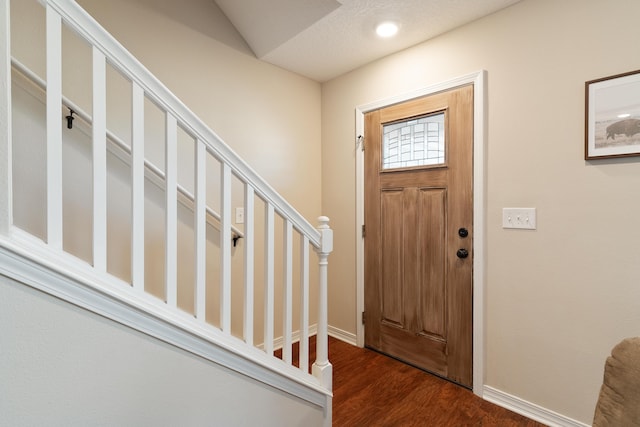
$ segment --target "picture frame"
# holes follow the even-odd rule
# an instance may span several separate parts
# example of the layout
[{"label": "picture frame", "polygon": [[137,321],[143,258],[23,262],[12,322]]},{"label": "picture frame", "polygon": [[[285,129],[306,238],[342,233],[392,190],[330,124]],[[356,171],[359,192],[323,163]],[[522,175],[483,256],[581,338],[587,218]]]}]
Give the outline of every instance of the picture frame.
[{"label": "picture frame", "polygon": [[640,156],[640,70],[624,73],[585,82],[585,160],[589,160],[636,156]]}]

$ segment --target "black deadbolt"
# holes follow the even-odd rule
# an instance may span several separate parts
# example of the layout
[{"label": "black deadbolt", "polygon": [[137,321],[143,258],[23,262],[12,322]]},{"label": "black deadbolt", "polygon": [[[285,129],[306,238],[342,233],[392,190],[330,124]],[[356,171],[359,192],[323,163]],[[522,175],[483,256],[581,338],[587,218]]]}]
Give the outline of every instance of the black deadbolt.
[{"label": "black deadbolt", "polygon": [[464,228],[460,228],[458,231],[459,236],[463,238],[466,238],[468,235],[469,234],[467,229],[463,227]]}]

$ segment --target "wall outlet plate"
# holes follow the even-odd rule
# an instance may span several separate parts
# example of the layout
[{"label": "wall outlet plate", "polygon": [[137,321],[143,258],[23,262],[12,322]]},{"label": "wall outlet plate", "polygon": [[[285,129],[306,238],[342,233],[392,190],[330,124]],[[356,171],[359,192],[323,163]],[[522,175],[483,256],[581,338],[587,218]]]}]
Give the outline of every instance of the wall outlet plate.
[{"label": "wall outlet plate", "polygon": [[536,208],[503,208],[503,216],[502,224],[503,228],[516,229],[527,229],[536,230]]}]

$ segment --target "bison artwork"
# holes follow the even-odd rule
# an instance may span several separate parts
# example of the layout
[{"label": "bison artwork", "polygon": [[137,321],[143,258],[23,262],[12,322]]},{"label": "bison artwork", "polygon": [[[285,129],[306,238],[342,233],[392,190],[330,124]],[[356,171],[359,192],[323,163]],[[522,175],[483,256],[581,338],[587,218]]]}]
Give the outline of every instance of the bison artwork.
[{"label": "bison artwork", "polygon": [[606,128],[607,140],[610,138],[614,140],[616,135],[624,134],[628,137],[632,136],[640,132],[640,119],[626,119],[614,123],[610,125]]}]

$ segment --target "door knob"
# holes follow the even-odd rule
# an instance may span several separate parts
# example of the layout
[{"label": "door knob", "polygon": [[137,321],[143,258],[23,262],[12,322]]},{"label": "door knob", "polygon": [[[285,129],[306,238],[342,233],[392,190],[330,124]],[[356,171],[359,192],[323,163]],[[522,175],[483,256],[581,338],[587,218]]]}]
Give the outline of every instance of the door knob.
[{"label": "door knob", "polygon": [[468,252],[466,249],[462,248],[463,249],[459,249],[456,254],[458,258],[463,259],[468,257]]}]

